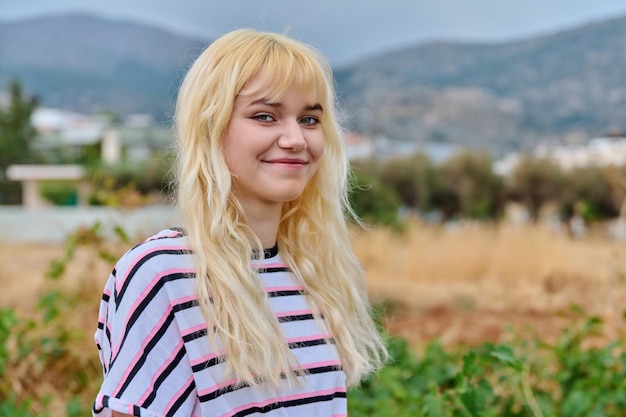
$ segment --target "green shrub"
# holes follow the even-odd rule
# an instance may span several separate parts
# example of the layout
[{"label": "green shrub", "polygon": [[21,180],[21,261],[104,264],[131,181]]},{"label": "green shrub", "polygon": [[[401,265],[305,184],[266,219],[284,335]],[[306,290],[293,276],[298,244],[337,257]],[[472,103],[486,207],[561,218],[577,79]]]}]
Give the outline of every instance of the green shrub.
[{"label": "green shrub", "polygon": [[509,344],[486,343],[467,350],[446,350],[436,341],[430,342],[420,358],[404,339],[391,337],[389,349],[392,359],[389,364],[359,387],[350,391],[348,397],[351,417],[381,417],[385,416],[404,417],[539,417],[601,417],[622,416],[626,405],[626,348],[622,339],[598,346],[596,337],[602,332],[602,321],[596,317],[586,318],[580,313],[574,324],[567,329],[555,343],[549,344],[537,339],[519,339]]},{"label": "green shrub", "polygon": [[52,203],[59,206],[69,206],[77,204],[78,197],[76,184],[68,181],[45,181],[40,184],[40,193],[43,198]]}]

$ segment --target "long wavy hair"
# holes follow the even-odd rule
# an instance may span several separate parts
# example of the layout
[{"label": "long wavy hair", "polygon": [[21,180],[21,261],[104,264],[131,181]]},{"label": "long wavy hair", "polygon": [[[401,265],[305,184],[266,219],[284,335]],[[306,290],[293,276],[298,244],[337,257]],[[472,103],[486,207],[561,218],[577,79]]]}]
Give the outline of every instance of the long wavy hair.
[{"label": "long wavy hair", "polygon": [[287,345],[278,322],[269,308],[251,260],[260,253],[259,241],[247,224],[245,212],[232,191],[233,184],[223,150],[223,140],[236,98],[252,78],[266,80],[265,89],[278,97],[294,83],[316,92],[323,109],[321,124],[325,138],[325,147],[316,172],[299,197],[284,205],[277,238],[281,255],[323,317],[324,322],[335,341],[349,385],[356,385],[363,376],[380,367],[386,359],[386,350],[372,319],[364,272],[351,247],[348,225],[350,216],[356,218],[349,205],[349,164],[345,155],[343,133],[338,123],[331,67],[321,53],[307,45],[283,35],[245,30],[237,30],[221,37],[205,49],[191,66],[180,87],[175,116],[177,144],[176,187],[177,203],[196,261],[198,301],[209,326],[209,339],[215,348],[217,340],[226,355],[228,377],[235,377],[239,382],[254,385],[261,379],[276,385],[285,377],[297,383],[299,365]]}]

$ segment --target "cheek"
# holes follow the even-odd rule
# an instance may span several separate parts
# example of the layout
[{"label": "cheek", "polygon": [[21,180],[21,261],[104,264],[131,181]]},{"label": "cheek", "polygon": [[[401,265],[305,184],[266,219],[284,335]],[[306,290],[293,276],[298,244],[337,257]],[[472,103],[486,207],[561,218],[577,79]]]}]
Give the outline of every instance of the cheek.
[{"label": "cheek", "polygon": [[316,160],[319,160],[322,156],[324,152],[325,146],[325,139],[323,133],[313,138],[308,145],[309,147],[309,151]]}]

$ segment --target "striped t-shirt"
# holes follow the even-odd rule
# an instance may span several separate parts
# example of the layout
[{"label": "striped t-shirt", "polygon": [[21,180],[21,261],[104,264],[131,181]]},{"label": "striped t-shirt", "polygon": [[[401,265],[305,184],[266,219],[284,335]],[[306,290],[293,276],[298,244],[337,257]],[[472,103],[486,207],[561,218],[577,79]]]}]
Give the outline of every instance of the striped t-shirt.
[{"label": "striped t-shirt", "polygon": [[345,416],[347,412],[345,374],[342,370],[337,350],[323,324],[313,318],[310,302],[278,253],[277,247],[266,251],[266,259],[262,262],[258,277],[266,290],[270,307],[279,321],[287,343],[303,369],[308,372],[301,384],[277,388],[268,384],[251,387],[223,380],[225,363],[219,360],[223,353],[211,350],[207,335],[207,325],[198,305],[195,288],[195,272],[193,266],[193,255],[182,232],[178,230],[165,230],[130,250],[120,258],[106,284],[100,307],[98,325],[95,338],[103,368],[104,379],[93,406],[93,416],[110,416],[112,410],[141,417],[174,416],[196,417],[255,416],[277,417],[284,416]]}]

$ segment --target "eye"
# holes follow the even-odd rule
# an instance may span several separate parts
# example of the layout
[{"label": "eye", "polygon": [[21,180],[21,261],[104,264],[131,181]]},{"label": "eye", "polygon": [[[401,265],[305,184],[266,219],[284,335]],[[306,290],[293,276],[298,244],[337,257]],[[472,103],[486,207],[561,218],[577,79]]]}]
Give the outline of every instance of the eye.
[{"label": "eye", "polygon": [[311,116],[306,116],[302,118],[301,118],[299,122],[304,125],[310,126],[314,126],[320,123],[319,119],[317,117]]},{"label": "eye", "polygon": [[271,122],[275,120],[274,117],[268,114],[260,114],[252,116],[252,120],[253,119],[263,122]]}]

